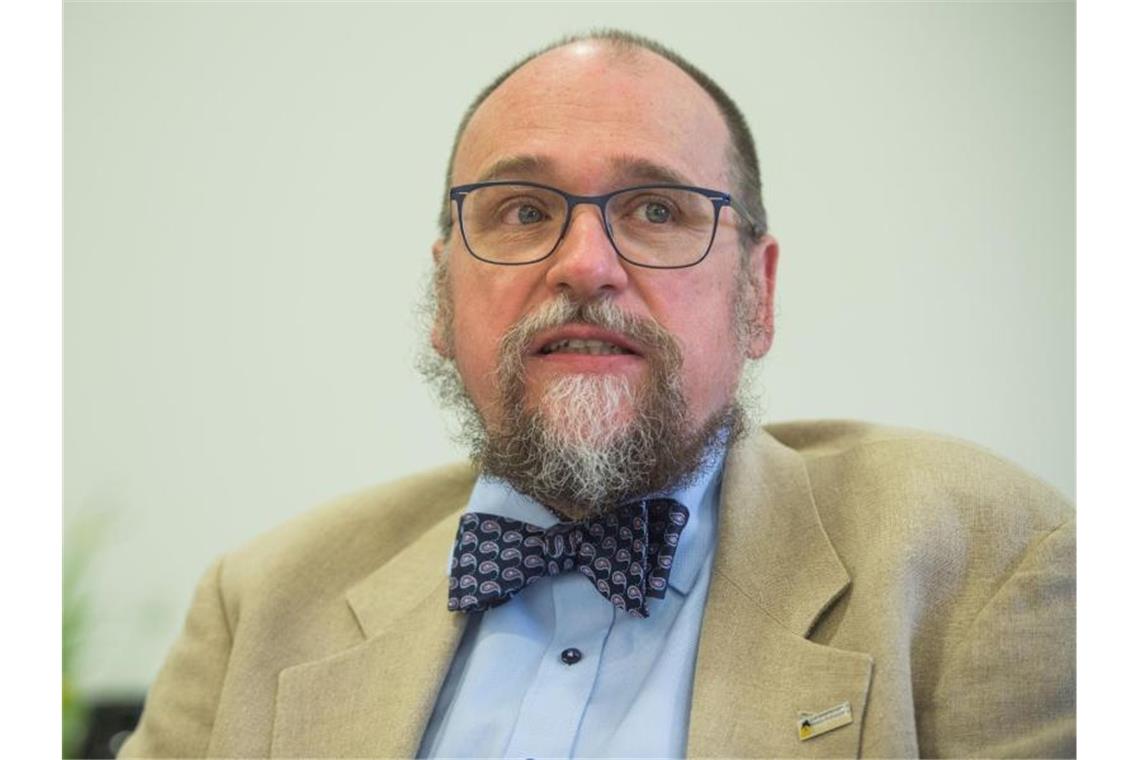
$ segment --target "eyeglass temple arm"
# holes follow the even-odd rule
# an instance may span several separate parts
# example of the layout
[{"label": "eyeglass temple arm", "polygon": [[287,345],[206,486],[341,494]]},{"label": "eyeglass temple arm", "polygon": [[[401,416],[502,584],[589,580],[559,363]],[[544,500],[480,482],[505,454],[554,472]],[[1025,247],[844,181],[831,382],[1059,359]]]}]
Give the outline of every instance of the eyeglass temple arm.
[{"label": "eyeglass temple arm", "polygon": [[755,220],[750,212],[741,204],[736,200],[729,196],[729,205],[742,219],[748,223],[750,231],[753,237],[758,238],[765,233],[764,227]]}]

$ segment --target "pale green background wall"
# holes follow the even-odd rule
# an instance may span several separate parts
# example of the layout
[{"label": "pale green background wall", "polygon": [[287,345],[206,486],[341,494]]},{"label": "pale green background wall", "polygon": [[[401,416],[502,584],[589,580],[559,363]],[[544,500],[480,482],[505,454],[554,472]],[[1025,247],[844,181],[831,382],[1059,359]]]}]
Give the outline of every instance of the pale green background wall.
[{"label": "pale green background wall", "polygon": [[1071,4],[658,4],[474,5],[82,3],[65,10],[65,516],[71,529],[92,513],[112,516],[87,582],[94,615],[81,682],[93,690],[142,689],[178,630],[194,581],[212,557],[328,497],[460,457],[411,365],[418,343],[413,313],[427,270],[448,147],[458,117],[475,92],[516,57],[557,36],[597,25],[615,25],[653,36],[692,58],[735,96],[753,124],[761,156],[772,227],[783,243],[776,345],[760,374],[766,418],[853,417],[934,429],[980,442],[1074,494],[1074,12]]}]

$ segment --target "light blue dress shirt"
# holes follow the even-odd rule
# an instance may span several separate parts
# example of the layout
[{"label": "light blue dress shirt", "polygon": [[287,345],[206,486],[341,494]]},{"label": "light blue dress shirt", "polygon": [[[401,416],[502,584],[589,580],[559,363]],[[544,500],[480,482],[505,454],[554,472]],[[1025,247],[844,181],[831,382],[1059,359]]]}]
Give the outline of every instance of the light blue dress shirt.
[{"label": "light blue dress shirt", "polygon": [[[681,535],[664,599],[649,598],[648,619],[638,619],[612,606],[583,574],[569,573],[545,579],[525,589],[506,604],[471,616],[425,731],[418,755],[424,757],[681,757],[685,756],[694,666],[713,560],[723,454],[720,450],[702,476],[687,488],[669,495],[688,507],[691,516]],[[559,520],[550,511],[499,481],[480,477],[469,500],[467,511],[494,513],[548,528]],[[563,662],[561,653],[568,648],[579,649],[582,659],[571,666]]]}]

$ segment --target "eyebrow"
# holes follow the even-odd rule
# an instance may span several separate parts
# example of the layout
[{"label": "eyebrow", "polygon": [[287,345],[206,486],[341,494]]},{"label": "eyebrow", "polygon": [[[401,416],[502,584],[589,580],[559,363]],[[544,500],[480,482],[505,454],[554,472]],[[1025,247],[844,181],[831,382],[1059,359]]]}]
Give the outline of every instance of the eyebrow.
[{"label": "eyebrow", "polygon": [[520,175],[532,175],[541,173],[549,168],[551,163],[548,159],[532,154],[507,156],[496,161],[476,179],[480,182],[508,178],[516,178]]},{"label": "eyebrow", "polygon": [[[627,155],[619,155],[609,161],[609,169],[615,177],[620,177],[620,181],[690,185],[694,184],[690,179],[676,170],[662,164],[643,158]],[[502,179],[525,179],[540,175],[548,175],[554,173],[554,162],[549,158],[533,154],[518,154],[504,157],[494,162],[487,170],[482,173],[477,181],[481,182]]]}]

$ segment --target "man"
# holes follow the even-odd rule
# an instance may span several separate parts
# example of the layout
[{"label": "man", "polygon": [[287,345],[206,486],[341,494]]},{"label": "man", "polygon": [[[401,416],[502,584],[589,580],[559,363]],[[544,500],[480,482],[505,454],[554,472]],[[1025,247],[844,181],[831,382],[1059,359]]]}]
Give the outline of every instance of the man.
[{"label": "man", "polygon": [[974,447],[918,433],[847,423],[788,424],[749,430],[736,399],[744,362],[762,357],[771,346],[778,243],[767,233],[755,152],[743,119],[723,91],[693,67],[650,41],[605,32],[556,45],[507,72],[476,100],[456,138],[435,258],[437,299],[427,372],[462,410],[478,471],[456,466],[377,489],[311,513],[218,562],[202,582],[181,637],[151,690],[143,719],[123,756],[900,756],[1073,756],[1073,516],[1069,506],[1049,489]]}]

